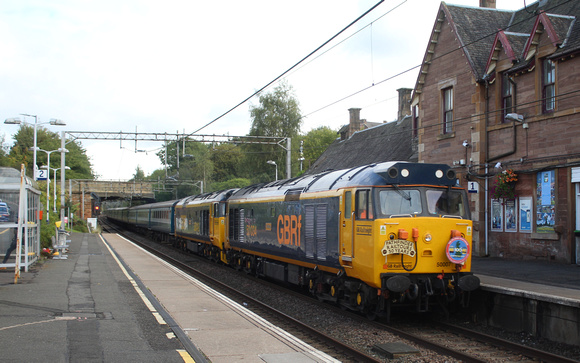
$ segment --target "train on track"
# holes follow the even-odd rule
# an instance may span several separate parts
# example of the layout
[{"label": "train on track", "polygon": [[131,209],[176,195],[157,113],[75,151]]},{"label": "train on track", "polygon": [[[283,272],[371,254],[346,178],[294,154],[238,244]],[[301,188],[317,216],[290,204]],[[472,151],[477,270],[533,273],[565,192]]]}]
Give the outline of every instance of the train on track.
[{"label": "train on track", "polygon": [[385,162],[346,169],[330,171],[236,189],[201,194],[177,200],[123,208],[106,209],[104,213],[110,221],[138,229],[156,239],[249,273],[306,288],[316,297],[371,316],[390,316],[392,306],[407,306],[421,312],[430,310],[434,305],[446,307],[456,303],[466,304],[469,292],[479,288],[479,278],[471,273],[472,230],[467,194],[458,184],[455,172],[448,165],[398,162]]}]

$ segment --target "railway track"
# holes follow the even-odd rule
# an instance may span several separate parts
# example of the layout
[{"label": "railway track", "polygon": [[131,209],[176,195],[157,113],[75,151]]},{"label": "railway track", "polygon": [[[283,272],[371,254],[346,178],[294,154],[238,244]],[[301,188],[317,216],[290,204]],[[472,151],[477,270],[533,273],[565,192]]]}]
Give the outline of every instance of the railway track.
[{"label": "railway track", "polygon": [[[277,326],[291,334],[309,343],[316,348],[323,351],[341,361],[366,362],[380,362],[380,360],[366,354],[327,335],[322,332],[303,323],[289,316],[274,308],[269,306],[238,290],[194,268],[190,265],[167,254],[147,243],[142,243],[141,238],[137,238],[133,235],[127,235],[123,235],[149,252],[205,283],[243,305]],[[121,232],[108,224],[105,228],[112,232],[121,234]]]},{"label": "railway track", "polygon": [[[261,284],[264,288],[280,290],[293,296],[306,306],[314,305],[326,312],[330,311],[338,316],[356,321],[367,329],[375,329],[377,335],[387,332],[425,349],[433,351],[440,355],[450,357],[463,362],[539,362],[577,362],[575,360],[555,355],[467,329],[445,323],[424,322],[384,324],[379,321],[373,322],[359,315],[344,311],[334,305],[321,302],[273,283],[248,276],[243,276],[250,279],[252,284]],[[343,337],[337,338],[328,333],[328,327],[314,328],[308,318],[300,317],[296,318],[242,292],[225,284],[194,268],[186,260],[191,260],[191,255],[183,254],[183,258],[169,256],[161,251],[157,244],[143,241],[144,237],[129,233],[129,237],[145,249],[167,260],[260,315],[274,324],[341,361],[372,362],[381,362],[387,359],[375,351],[372,345],[364,344],[362,349],[347,341]],[[234,271],[223,266],[218,266],[234,274]],[[200,261],[208,261],[200,257]],[[124,231],[113,230],[116,233]],[[207,262],[215,267],[214,263]]]}]

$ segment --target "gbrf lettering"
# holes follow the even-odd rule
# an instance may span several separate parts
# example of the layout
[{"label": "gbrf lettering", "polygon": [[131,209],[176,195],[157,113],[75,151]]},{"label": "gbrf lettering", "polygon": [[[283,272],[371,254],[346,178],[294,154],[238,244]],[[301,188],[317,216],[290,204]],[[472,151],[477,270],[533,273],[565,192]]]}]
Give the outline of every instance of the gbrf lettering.
[{"label": "gbrf lettering", "polygon": [[277,221],[277,235],[278,243],[281,244],[300,246],[301,222],[301,215],[279,215]]}]

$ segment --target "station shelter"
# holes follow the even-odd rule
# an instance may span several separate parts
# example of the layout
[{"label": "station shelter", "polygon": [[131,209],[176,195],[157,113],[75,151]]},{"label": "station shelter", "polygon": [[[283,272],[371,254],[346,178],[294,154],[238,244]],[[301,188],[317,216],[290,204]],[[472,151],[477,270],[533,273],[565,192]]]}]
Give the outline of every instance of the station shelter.
[{"label": "station shelter", "polygon": [[[39,213],[41,209],[40,202],[40,192],[33,180],[25,176],[23,165],[21,172],[13,168],[0,167],[0,268],[15,268],[18,263],[19,270],[28,271],[29,267],[38,260],[40,253],[40,219]],[[17,248],[20,240],[20,250]]]}]

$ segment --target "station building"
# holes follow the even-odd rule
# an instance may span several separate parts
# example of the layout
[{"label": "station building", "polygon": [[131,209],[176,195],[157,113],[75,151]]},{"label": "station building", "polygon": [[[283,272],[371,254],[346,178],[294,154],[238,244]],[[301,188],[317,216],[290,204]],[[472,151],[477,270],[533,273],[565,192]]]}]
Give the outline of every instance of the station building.
[{"label": "station building", "polygon": [[580,2],[564,0],[541,0],[516,11],[496,10],[495,0],[480,0],[480,7],[454,6],[442,2],[438,10],[412,97],[413,135],[417,141],[419,162],[444,163],[455,166],[463,186],[470,189],[475,232],[474,243],[475,254],[518,259],[545,259],[562,263],[580,263],[580,97]]}]

